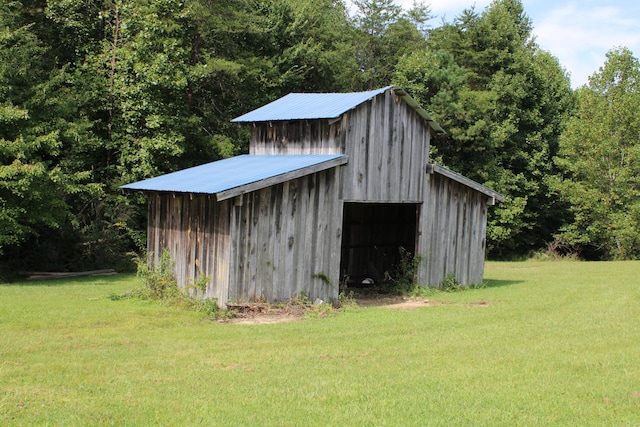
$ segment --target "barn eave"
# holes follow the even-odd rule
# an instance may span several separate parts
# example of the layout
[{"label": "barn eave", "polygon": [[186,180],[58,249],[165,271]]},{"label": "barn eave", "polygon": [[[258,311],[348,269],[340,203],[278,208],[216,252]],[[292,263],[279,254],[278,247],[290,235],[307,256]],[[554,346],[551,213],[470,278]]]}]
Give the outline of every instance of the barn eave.
[{"label": "barn eave", "polygon": [[505,200],[504,196],[496,191],[460,174],[440,165],[430,163],[427,165],[426,172],[430,174],[436,173],[458,182],[479,192],[488,196],[491,200],[491,205],[494,205],[496,201],[501,202]]}]

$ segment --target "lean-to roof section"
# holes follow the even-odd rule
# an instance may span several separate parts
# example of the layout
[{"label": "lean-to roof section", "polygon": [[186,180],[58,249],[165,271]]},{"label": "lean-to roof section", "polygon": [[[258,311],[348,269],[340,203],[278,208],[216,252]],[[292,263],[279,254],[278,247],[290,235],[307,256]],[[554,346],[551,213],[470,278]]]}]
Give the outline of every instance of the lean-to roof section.
[{"label": "lean-to roof section", "polygon": [[314,173],[347,163],[349,157],[340,154],[322,155],[243,155],[205,164],[122,186],[126,190],[204,194],[214,194],[218,200],[222,200]]},{"label": "lean-to roof section", "polygon": [[496,191],[460,174],[442,166],[435,164],[427,164],[427,173],[431,174],[434,173],[440,174],[460,183],[492,198],[492,205],[495,204],[495,201],[504,202],[504,196]]}]

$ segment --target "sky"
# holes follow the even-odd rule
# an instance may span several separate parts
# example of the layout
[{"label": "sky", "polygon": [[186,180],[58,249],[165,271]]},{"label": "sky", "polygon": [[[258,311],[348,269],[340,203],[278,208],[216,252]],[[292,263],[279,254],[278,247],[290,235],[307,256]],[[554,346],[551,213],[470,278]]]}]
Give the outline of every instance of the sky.
[{"label": "sky", "polygon": [[[534,35],[540,48],[549,52],[557,58],[562,66],[570,75],[572,87],[576,88],[588,83],[588,77],[597,72],[605,64],[607,52],[618,47],[626,47],[632,51],[635,58],[640,58],[640,2],[636,0],[602,0],[598,1],[588,0],[522,0],[525,12],[532,21]],[[471,8],[475,3],[476,11],[480,14],[491,0],[425,0],[435,18],[430,22],[432,26],[438,26],[443,18],[449,23],[466,8]],[[396,0],[396,4],[410,9],[413,0]]]}]

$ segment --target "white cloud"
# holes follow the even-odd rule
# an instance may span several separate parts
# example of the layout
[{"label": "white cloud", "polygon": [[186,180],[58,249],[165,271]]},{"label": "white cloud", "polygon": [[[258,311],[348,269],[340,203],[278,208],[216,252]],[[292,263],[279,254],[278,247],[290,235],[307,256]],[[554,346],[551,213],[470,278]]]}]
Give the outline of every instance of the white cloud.
[{"label": "white cloud", "polygon": [[[490,3],[490,0],[480,0],[476,1],[470,0],[435,0],[431,1],[425,0],[424,2],[430,9],[433,15],[437,15],[438,23],[443,16],[448,21],[450,21],[461,13],[465,9],[471,8],[474,4],[477,12],[479,13],[483,11],[486,6]],[[406,9],[410,9],[413,4],[413,0],[400,0],[395,3]]]},{"label": "white cloud", "polygon": [[[465,9],[470,8],[475,5],[476,10],[481,12],[490,2],[490,0],[480,0],[476,1],[464,0],[437,0],[433,1],[426,1],[425,3],[430,6],[434,13],[455,11],[456,14],[461,12]],[[404,1],[402,2],[411,4],[412,0]]]},{"label": "white cloud", "polygon": [[[533,20],[533,32],[540,47],[557,57],[561,65],[571,74],[572,86],[577,87],[587,83],[589,76],[597,72],[606,60],[606,51],[622,46],[629,48],[637,59],[640,54],[640,3],[636,0],[609,0],[604,2],[600,0],[522,0],[525,13]],[[442,18],[450,22],[465,9],[475,5],[476,12],[481,13],[492,0],[424,0],[436,18],[429,23],[433,26],[439,26]],[[413,4],[413,0],[395,0],[397,4],[408,10]]]},{"label": "white cloud", "polygon": [[571,2],[561,7],[552,9],[538,17],[540,21],[534,21],[534,32],[537,41],[541,48],[550,52],[558,58],[561,64],[571,73],[572,85],[576,87],[587,83],[588,77],[596,72],[604,63],[606,59],[605,53],[614,48],[622,46],[628,47],[637,55],[640,44],[640,18],[629,13],[629,9],[619,6],[604,6],[588,7],[580,6],[575,2]]}]

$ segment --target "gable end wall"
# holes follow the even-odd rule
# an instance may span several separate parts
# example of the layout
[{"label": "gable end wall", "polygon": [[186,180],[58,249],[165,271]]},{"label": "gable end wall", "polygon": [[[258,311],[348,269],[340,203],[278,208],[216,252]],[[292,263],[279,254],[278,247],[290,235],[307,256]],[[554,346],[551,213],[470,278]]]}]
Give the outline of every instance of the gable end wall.
[{"label": "gable end wall", "polygon": [[430,127],[417,112],[389,90],[345,115],[347,116],[345,129],[346,137],[345,146],[349,161],[344,169],[341,196],[344,201],[397,202],[418,202],[423,199],[424,185],[424,170],[428,162],[430,134]]},{"label": "gable end wall", "polygon": [[340,121],[332,123],[325,119],[307,120],[266,122],[254,123],[251,132],[249,153],[255,155],[272,154],[344,154],[344,138]]}]

